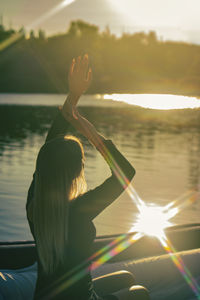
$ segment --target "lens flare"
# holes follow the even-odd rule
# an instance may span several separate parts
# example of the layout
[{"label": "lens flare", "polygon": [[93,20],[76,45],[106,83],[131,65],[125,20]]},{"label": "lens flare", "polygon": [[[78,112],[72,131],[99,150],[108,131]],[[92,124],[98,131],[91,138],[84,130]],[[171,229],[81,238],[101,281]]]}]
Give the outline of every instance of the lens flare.
[{"label": "lens flare", "polygon": [[76,282],[85,276],[87,273],[96,269],[105,263],[112,258],[126,249],[131,245],[140,239],[144,235],[140,233],[135,233],[131,235],[125,234],[121,235],[115,239],[110,243],[95,253],[84,262],[76,267],[72,270],[63,276],[59,278],[54,282],[54,286],[53,291],[49,292],[50,291],[45,291],[45,299],[48,299],[48,296],[55,297],[55,296],[68,288]]},{"label": "lens flare", "polygon": [[11,45],[18,41],[23,37],[23,33],[18,32],[16,33],[15,33],[5,40],[0,43],[0,52],[2,51]]},{"label": "lens flare", "polygon": [[188,191],[181,196],[164,207],[157,206],[154,204],[147,205],[141,201],[141,204],[137,206],[139,211],[138,219],[135,223],[131,229],[131,231],[137,231],[144,235],[156,236],[159,240],[166,251],[170,256],[174,264],[175,264],[185,280],[188,284],[198,299],[200,299],[200,287],[191,273],[185,265],[182,259],[173,246],[170,241],[165,234],[164,229],[172,225],[169,220],[176,215],[179,211],[197,200],[199,196],[199,192],[192,191]]},{"label": "lens flare", "polygon": [[94,270],[109,260],[113,257],[120,253],[126,249],[135,242],[140,239],[143,235],[143,234],[139,232],[134,234],[129,237],[127,235],[127,238],[123,241],[120,243],[115,247],[103,255],[97,260],[95,261],[91,264],[89,269],[92,270]]},{"label": "lens flare", "polygon": [[173,224],[169,222],[170,217],[171,218],[178,213],[178,209],[172,209],[167,212],[164,211],[162,207],[157,206],[153,204],[147,205],[144,202],[142,205],[138,206],[139,212],[137,219],[138,218],[134,225],[131,229],[131,231],[135,231],[140,232],[146,235],[155,236],[160,239],[164,236],[164,229],[172,225]]},{"label": "lens flare", "polygon": [[[175,216],[178,212],[184,208],[197,200],[199,196],[199,193],[193,190],[189,190],[177,199],[168,204],[164,207],[158,206],[152,203],[147,205],[141,198],[140,203],[136,202],[139,212],[137,216],[137,220],[134,223],[129,232],[137,231],[150,236],[155,236],[159,239],[164,236],[164,229],[173,225],[174,224],[168,221]],[[136,198],[139,198],[138,194]],[[137,194],[135,190],[135,195]]]},{"label": "lens flare", "polygon": [[198,300],[200,299],[200,288],[197,282],[189,270],[185,265],[184,262],[173,246],[168,238],[164,235],[161,239],[160,237],[160,241],[162,245],[168,254],[170,254],[170,256],[173,262],[176,266],[185,280],[188,284],[196,296]]},{"label": "lens flare", "polygon": [[[64,0],[54,7],[45,13],[30,24],[26,26],[26,28],[28,31],[38,26],[42,23],[50,18],[60,11],[65,7],[71,4],[77,0]],[[8,39],[7,39],[1,42],[0,45],[0,52],[4,50],[8,47],[10,46],[21,39],[23,37],[23,33],[19,32],[12,34]]]},{"label": "lens flare", "polygon": [[61,2],[57,5],[45,13],[37,19],[32,23],[27,26],[26,25],[27,30],[29,30],[33,29],[45,21],[53,16],[60,11],[65,7],[69,5],[75,1],[76,0],[65,0]]}]

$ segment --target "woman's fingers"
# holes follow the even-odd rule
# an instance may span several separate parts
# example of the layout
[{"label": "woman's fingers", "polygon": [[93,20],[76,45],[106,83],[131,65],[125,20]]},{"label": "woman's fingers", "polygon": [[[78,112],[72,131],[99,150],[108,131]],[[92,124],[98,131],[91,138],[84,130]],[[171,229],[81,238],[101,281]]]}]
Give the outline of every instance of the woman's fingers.
[{"label": "woman's fingers", "polygon": [[[88,88],[91,82],[92,78],[92,71],[90,67],[88,71],[89,61],[88,56],[86,53],[83,57],[79,56],[78,58],[74,59],[73,60],[71,65],[68,79],[69,81],[69,89],[71,93],[72,94],[77,96],[80,97],[80,95],[84,93]],[[75,107],[77,103],[74,102],[73,104]],[[77,100],[78,102],[78,97]]]},{"label": "woman's fingers", "polygon": [[76,72],[77,74],[80,70],[80,66],[81,56],[79,56],[75,61],[74,70],[74,74]]},{"label": "woman's fingers", "polygon": [[69,75],[72,76],[74,69],[75,63],[75,59],[73,58],[70,68],[70,70]]},{"label": "woman's fingers", "polygon": [[87,79],[86,79],[88,83],[89,85],[92,79],[92,70],[90,67],[87,75]]},{"label": "woman's fingers", "polygon": [[83,77],[86,79],[87,78],[88,66],[89,65],[88,54],[85,54],[83,58],[81,64],[82,62],[81,67],[83,73]]},{"label": "woman's fingers", "polygon": [[85,79],[87,80],[88,68],[89,62],[88,58],[88,54],[85,54],[83,58],[81,56],[77,57],[79,58],[73,59],[70,70],[70,75],[76,74],[75,73],[80,75]]}]

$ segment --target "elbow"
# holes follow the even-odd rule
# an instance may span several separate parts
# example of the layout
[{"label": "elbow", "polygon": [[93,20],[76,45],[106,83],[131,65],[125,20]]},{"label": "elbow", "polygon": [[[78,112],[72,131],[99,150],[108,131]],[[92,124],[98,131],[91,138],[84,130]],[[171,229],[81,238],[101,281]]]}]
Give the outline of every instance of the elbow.
[{"label": "elbow", "polygon": [[136,172],[135,168],[133,168],[133,171],[132,178],[135,176]]},{"label": "elbow", "polygon": [[136,171],[130,164],[129,168],[126,168],[126,172],[119,172],[116,170],[111,170],[112,172],[112,177],[111,175],[112,180],[120,182],[123,187],[123,189],[126,189],[128,187],[136,173]]},{"label": "elbow", "polygon": [[136,173],[136,171],[132,166],[131,169],[127,175],[127,178],[129,182],[128,181],[128,185],[129,185],[131,181],[134,177]]}]

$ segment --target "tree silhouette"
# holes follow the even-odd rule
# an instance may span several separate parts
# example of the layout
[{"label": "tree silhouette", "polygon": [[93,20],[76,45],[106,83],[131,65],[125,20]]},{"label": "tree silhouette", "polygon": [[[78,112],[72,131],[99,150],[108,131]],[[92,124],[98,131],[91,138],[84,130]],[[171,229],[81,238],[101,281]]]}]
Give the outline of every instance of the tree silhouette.
[{"label": "tree silhouette", "polygon": [[30,39],[33,40],[36,38],[35,35],[35,34],[34,30],[31,30],[30,33]]},{"label": "tree silhouette", "polygon": [[[102,33],[96,25],[89,24],[81,20],[71,22],[69,28],[66,33],[57,35],[47,38],[43,30],[39,30],[37,38],[35,32],[31,30],[30,35],[30,39],[25,39],[25,32],[23,28],[20,29],[23,38],[2,52],[0,58],[0,92],[67,92],[66,76],[67,70],[71,62],[72,58],[88,53],[90,57],[90,63],[93,69],[93,83],[89,91],[95,93],[119,92],[134,93],[169,93],[193,95],[200,95],[200,46],[179,42],[163,41],[158,39],[154,31],[147,32],[126,33],[119,37],[111,33],[108,26]],[[0,29],[0,42],[11,36],[15,32],[13,29],[7,30],[2,26]]]}]

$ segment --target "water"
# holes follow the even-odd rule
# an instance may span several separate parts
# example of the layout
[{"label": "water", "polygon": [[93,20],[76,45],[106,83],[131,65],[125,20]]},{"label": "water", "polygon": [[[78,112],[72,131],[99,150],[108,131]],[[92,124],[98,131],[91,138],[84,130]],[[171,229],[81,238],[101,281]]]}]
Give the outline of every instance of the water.
[{"label": "water", "polygon": [[[106,137],[112,139],[115,144],[134,166],[137,172],[133,182],[134,187],[144,201],[162,206],[177,198],[189,189],[198,190],[200,170],[200,162],[199,158],[200,148],[200,109],[153,110],[126,104],[126,97],[120,96],[121,102],[108,100],[113,96],[95,95],[97,96],[83,96],[80,105],[80,109],[85,116],[94,123],[97,129]],[[65,100],[65,95],[32,95],[0,94],[0,101],[0,240],[32,239],[25,214],[26,195],[34,170],[36,157],[39,149],[43,142],[51,122],[57,111],[56,106],[60,105]],[[122,196],[117,200],[99,216],[95,220],[98,235],[120,233],[129,231],[137,215],[137,209],[125,191]],[[110,175],[109,169],[98,152],[91,147],[86,140],[82,138],[86,154],[86,164],[85,169],[88,188],[92,188],[101,183]],[[199,222],[200,204],[200,198],[198,200],[177,214],[172,221],[177,224]],[[139,101],[137,105],[142,105],[142,95],[137,95]],[[188,107],[192,104],[193,99],[188,99]],[[153,99],[151,94],[148,99]],[[171,96],[171,100],[176,99]]]}]

